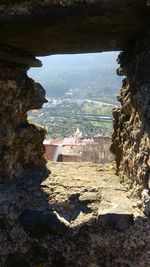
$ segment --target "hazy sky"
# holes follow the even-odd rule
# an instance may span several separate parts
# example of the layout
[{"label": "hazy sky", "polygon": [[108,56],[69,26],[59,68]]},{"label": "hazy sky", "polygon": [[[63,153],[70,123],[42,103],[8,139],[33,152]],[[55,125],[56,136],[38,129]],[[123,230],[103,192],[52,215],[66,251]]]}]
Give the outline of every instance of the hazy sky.
[{"label": "hazy sky", "polygon": [[42,62],[43,65],[42,68],[31,68],[28,73],[30,77],[42,83],[44,82],[45,83],[46,76],[48,76],[50,72],[54,70],[55,69],[60,70],[58,69],[63,69],[63,67],[68,68],[68,72],[70,67],[71,68],[78,68],[82,67],[83,68],[96,67],[100,68],[102,65],[103,69],[105,66],[109,66],[111,65],[114,69],[114,71],[117,67],[117,63],[116,60],[119,52],[105,52],[103,53],[97,53],[85,54],[65,55],[54,55],[46,57],[43,57],[39,58]]}]

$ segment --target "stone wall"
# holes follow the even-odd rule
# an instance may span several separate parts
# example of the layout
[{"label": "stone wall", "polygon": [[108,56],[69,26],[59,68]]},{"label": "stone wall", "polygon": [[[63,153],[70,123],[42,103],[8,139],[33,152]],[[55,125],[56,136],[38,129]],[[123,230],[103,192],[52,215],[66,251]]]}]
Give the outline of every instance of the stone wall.
[{"label": "stone wall", "polygon": [[[141,267],[150,266],[150,229],[149,216],[145,217],[137,208],[132,215],[132,223],[123,229],[124,225],[124,218],[128,217],[120,208],[120,196],[128,189],[131,195],[139,198],[143,197],[145,213],[149,215],[149,191],[150,157],[150,65],[149,38],[141,37],[141,41],[134,42],[150,25],[150,14],[149,1],[139,0],[127,1],[67,0],[53,0],[35,1],[9,0],[0,2],[0,27],[1,31],[0,40],[0,155],[0,267]],[[113,111],[114,119],[114,131],[112,139],[111,151],[115,154],[118,172],[121,180],[125,186],[119,191],[120,185],[114,186],[112,176],[108,176],[112,171],[107,172],[107,177],[100,175],[105,179],[100,181],[101,186],[95,181],[92,188],[93,173],[90,176],[90,180],[74,192],[79,180],[78,174],[75,180],[70,174],[70,183],[61,184],[65,174],[61,168],[61,181],[50,178],[41,183],[46,173],[43,141],[45,132],[40,127],[30,124],[27,119],[27,110],[41,108],[45,100],[45,94],[43,88],[27,76],[27,66],[42,66],[32,55],[41,56],[60,53],[73,53],[107,51],[124,50],[119,57],[120,68],[117,74],[126,76],[119,99],[121,106]],[[88,205],[92,203],[100,205],[103,200],[102,190],[106,190],[107,204],[112,208],[111,197],[113,190],[115,198],[118,193],[117,202],[119,209],[115,215],[113,209],[105,210],[106,216],[101,216],[103,212],[97,212],[98,208],[91,209]],[[73,215],[67,222],[63,216],[64,210],[69,219],[69,209]],[[135,43],[126,49],[127,43]],[[98,167],[97,172],[101,174],[102,169]],[[87,176],[86,170],[83,176]],[[105,185],[107,179],[109,184]]]},{"label": "stone wall", "polygon": [[119,184],[118,179],[114,174],[110,167],[96,164],[78,163],[72,165],[69,163],[49,163],[52,174],[41,183],[37,177],[37,172],[31,172],[23,179],[14,180],[8,184],[0,185],[0,267],[150,267],[150,219],[140,216],[139,210],[133,210],[130,200],[126,197],[126,193],[123,186]]},{"label": "stone wall", "polygon": [[[119,59],[121,66],[117,73],[128,77],[124,79],[120,98],[121,106],[113,111],[114,117],[114,132],[112,138],[113,143],[111,149],[116,158],[117,170],[120,174],[121,180],[125,186],[121,189],[119,183],[115,187],[113,176],[109,176],[113,170],[108,170],[106,178],[101,172],[101,168],[97,167],[97,172],[101,174],[100,186],[95,180],[92,188],[90,183],[94,178],[92,173],[86,187],[81,184],[76,192],[72,191],[77,186],[79,177],[74,178],[70,174],[70,185],[66,178],[66,184],[62,185],[62,180],[65,176],[62,168],[60,172],[62,176],[60,183],[51,176],[41,184],[44,177],[45,164],[43,140],[45,132],[40,127],[30,124],[27,119],[27,110],[41,108],[45,100],[45,94],[43,88],[27,76],[27,68],[21,67],[1,65],[0,72],[1,105],[0,134],[0,148],[1,152],[0,169],[0,267],[7,267],[82,267],[146,267],[150,265],[149,251],[150,247],[150,230],[149,217],[144,217],[140,210],[136,209],[133,214],[126,214],[121,208],[121,196],[126,193],[125,187],[137,198],[143,193],[145,211],[149,214],[149,166],[150,162],[149,155],[149,140],[150,130],[149,126],[150,108],[149,47],[147,39],[137,43],[120,54]],[[90,209],[89,203],[94,203],[93,207],[101,205],[104,199],[101,193],[104,189],[107,196],[107,203],[109,210]],[[113,190],[115,198],[119,194],[117,200],[118,210],[113,210],[111,199]],[[67,221],[63,215],[64,209],[69,219],[69,208],[74,215]],[[132,219],[126,226],[126,218]],[[109,180],[109,185],[102,182]],[[88,173],[84,172],[84,178]],[[127,200],[122,204],[128,204]],[[83,214],[87,216],[85,221]]]},{"label": "stone wall", "polygon": [[120,67],[118,70],[118,75],[125,76],[120,95],[118,99],[121,104],[121,107],[113,109],[114,123],[113,121],[114,130],[112,137],[112,141],[111,150],[115,155],[117,168],[117,172],[120,176],[120,180],[127,188],[132,196],[143,198],[146,211],[149,213],[148,202],[149,204],[149,190],[150,168],[150,53],[149,38],[147,37],[136,42],[136,44],[131,46],[119,55],[118,60]]},{"label": "stone wall", "polygon": [[[91,53],[107,51],[122,51],[128,43],[135,41],[145,30],[150,28],[150,7],[147,0],[122,0],[50,0],[24,0],[2,0],[0,3],[0,60],[6,60],[16,62],[16,58],[12,58],[10,51],[13,50],[21,50],[32,55],[39,56],[47,56],[52,54],[73,53]],[[16,53],[18,58],[21,53]]]},{"label": "stone wall", "polygon": [[27,69],[14,66],[0,66],[0,90],[1,94],[0,101],[0,183],[5,182],[9,180],[22,175],[26,169],[37,167],[39,166],[43,167],[46,162],[44,158],[44,148],[43,144],[44,136],[44,130],[38,126],[33,125],[28,122],[27,117],[27,111],[31,109],[36,109],[41,108],[45,101],[45,94],[44,90],[40,84],[36,83],[26,75]]}]

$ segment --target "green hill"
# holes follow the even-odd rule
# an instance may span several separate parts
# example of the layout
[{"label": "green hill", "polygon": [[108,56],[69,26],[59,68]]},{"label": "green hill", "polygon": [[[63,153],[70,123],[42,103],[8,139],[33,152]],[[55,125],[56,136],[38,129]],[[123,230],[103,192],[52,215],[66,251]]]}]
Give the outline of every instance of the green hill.
[{"label": "green hill", "polygon": [[47,97],[69,98],[76,99],[85,99],[98,100],[111,103],[116,103],[116,97],[118,93],[121,86],[121,79],[116,75],[116,71],[117,65],[116,60],[118,53],[114,52],[112,53],[108,53],[72,55],[60,55],[47,57],[41,59],[43,63],[43,67],[40,69],[32,69],[29,71],[29,75],[41,83],[44,87],[47,93]]}]

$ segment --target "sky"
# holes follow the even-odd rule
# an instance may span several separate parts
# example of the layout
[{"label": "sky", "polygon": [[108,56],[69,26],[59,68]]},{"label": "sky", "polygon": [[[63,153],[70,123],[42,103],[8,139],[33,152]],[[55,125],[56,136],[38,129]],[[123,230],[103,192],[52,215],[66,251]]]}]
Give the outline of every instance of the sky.
[{"label": "sky", "polygon": [[54,55],[46,57],[38,57],[40,58],[37,58],[41,60],[43,65],[42,68],[32,68],[28,71],[28,75],[32,78],[41,83],[46,83],[46,79],[48,80],[49,73],[57,69],[58,71],[63,69],[64,67],[69,69],[70,68],[87,68],[91,67],[103,68],[110,65],[115,69],[117,69],[117,64],[116,60],[119,52],[104,52],[102,53],[81,54],[67,55]]}]

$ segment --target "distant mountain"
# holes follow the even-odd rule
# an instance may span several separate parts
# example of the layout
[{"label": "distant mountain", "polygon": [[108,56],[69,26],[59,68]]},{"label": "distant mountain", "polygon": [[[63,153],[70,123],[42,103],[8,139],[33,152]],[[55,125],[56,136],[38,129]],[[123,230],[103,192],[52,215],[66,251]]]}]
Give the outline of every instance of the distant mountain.
[{"label": "distant mountain", "polygon": [[118,95],[119,90],[121,86],[121,79],[116,74],[117,65],[116,60],[118,53],[115,52],[111,53],[99,53],[91,54],[63,55],[51,56],[43,58],[39,58],[43,61],[43,67],[40,69],[31,69],[29,72],[29,76],[34,78],[34,79],[42,84],[45,89],[47,93],[47,97],[52,97],[80,99],[85,99],[98,100],[112,103],[116,103],[116,95]]}]

